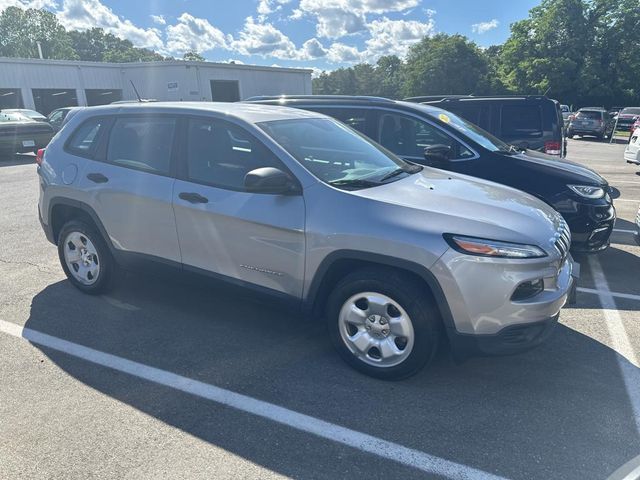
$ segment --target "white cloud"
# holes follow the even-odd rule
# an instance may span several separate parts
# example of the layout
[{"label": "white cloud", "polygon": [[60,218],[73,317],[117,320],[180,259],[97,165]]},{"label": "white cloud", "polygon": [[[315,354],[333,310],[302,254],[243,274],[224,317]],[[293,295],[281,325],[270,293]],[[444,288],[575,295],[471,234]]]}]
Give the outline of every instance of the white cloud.
[{"label": "white cloud", "polygon": [[301,59],[308,60],[314,59],[326,56],[328,52],[324,47],[320,41],[315,38],[313,38],[304,42],[302,49],[299,56]]},{"label": "white cloud", "polygon": [[432,36],[435,32],[435,22],[433,18],[429,18],[426,22],[399,20],[393,20],[383,17],[382,19],[372,21],[368,26],[371,36],[366,42],[367,50],[366,54],[369,60],[374,61],[379,57],[383,55],[396,55],[403,57],[407,52],[410,46],[419,41],[426,36]]},{"label": "white cloud", "polygon": [[317,78],[323,73],[329,73],[329,71],[325,70],[315,67],[311,67],[312,73],[312,78]]},{"label": "white cloud", "polygon": [[500,22],[496,19],[492,19],[492,20],[484,22],[477,23],[472,25],[472,32],[479,34],[483,34],[498,27]]},{"label": "white cloud", "polygon": [[83,30],[95,27],[99,27],[121,38],[129,39],[136,47],[144,47],[161,50],[163,46],[159,30],[155,28],[143,28],[135,26],[130,20],[121,18],[98,0],[64,0],[61,9],[56,12],[61,23],[68,29]]},{"label": "white cloud", "polygon": [[305,15],[314,16],[317,22],[316,29],[318,36],[329,38],[338,38],[366,30],[366,15],[371,13],[376,14],[382,14],[388,12],[400,12],[417,6],[420,0],[301,0],[298,9],[294,11],[290,18],[297,19]]},{"label": "white cloud", "polygon": [[258,14],[263,15],[267,15],[281,9],[283,5],[288,3],[292,0],[259,0],[257,10]]},{"label": "white cloud", "polygon": [[25,9],[32,8],[36,9],[47,8],[52,9],[57,7],[57,2],[54,0],[0,0],[0,11],[12,6],[19,7]]},{"label": "white cloud", "polygon": [[164,15],[150,15],[150,17],[154,23],[158,24],[159,25],[166,25],[166,23],[167,23],[165,18]]},{"label": "white cloud", "polygon": [[231,37],[225,34],[220,30],[212,25],[208,20],[201,18],[197,18],[187,13],[179,15],[177,24],[167,26],[166,31],[166,50],[171,53],[178,54],[190,51],[204,52],[219,48],[228,49]]},{"label": "white cloud", "polygon": [[355,47],[338,42],[331,44],[328,50],[327,57],[328,60],[333,63],[357,63],[362,61],[364,57],[365,53],[360,51]]},{"label": "white cloud", "polygon": [[293,42],[284,34],[270,23],[256,22],[253,17],[248,17],[246,20],[242,30],[238,33],[238,38],[231,43],[231,48],[235,51],[243,55],[258,55],[264,57],[273,57],[283,59],[291,59],[297,56],[296,48]]}]

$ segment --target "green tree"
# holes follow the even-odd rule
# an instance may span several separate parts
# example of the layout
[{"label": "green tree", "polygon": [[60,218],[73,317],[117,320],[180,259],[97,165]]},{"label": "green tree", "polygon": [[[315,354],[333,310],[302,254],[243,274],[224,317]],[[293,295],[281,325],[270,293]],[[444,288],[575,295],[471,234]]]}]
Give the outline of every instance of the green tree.
[{"label": "green tree", "polygon": [[0,57],[39,58],[38,42],[41,46],[43,57],[47,59],[77,59],[78,57],[72,47],[69,36],[54,14],[45,10],[30,9],[24,10],[17,7],[9,7],[0,13]]},{"label": "green tree", "polygon": [[190,52],[186,52],[183,56],[183,60],[188,61],[198,61],[202,62],[206,61],[205,57],[202,56],[202,55],[195,51],[188,51]]},{"label": "green tree", "polygon": [[405,78],[404,87],[404,95],[409,96],[437,94],[476,94],[489,93],[489,64],[486,57],[478,46],[461,35],[438,34],[433,37],[426,37],[418,43],[412,46],[407,56],[404,71]]},{"label": "green tree", "polygon": [[549,91],[550,96],[561,98],[566,102],[575,103],[578,93],[576,86],[591,48],[594,31],[588,19],[588,5],[582,0],[543,0],[541,4],[530,11],[529,18],[512,24],[510,37],[502,48],[500,72],[508,88],[519,93],[528,94],[542,94]]},{"label": "green tree", "polygon": [[165,59],[163,56],[150,50],[141,48],[134,47],[130,41],[121,39],[114,35],[106,32],[101,28],[94,28],[82,31],[69,31],[72,46],[80,60],[91,61],[118,62],[157,61]]},{"label": "green tree", "polygon": [[388,98],[398,99],[402,97],[402,93],[404,81],[404,73],[402,60],[398,56],[392,55],[380,57],[376,63],[375,70],[377,85],[376,95]]}]

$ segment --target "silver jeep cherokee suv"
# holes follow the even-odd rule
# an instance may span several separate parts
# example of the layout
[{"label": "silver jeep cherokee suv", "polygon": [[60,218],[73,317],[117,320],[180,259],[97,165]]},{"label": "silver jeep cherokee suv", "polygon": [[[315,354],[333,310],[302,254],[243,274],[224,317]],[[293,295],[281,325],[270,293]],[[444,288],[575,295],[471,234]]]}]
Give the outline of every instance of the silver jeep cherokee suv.
[{"label": "silver jeep cherokee suv", "polygon": [[160,103],[94,107],[78,112],[49,145],[39,166],[40,186],[39,215],[47,238],[58,246],[61,264],[70,281],[83,292],[97,294],[111,286],[117,268],[156,262],[230,282],[256,291],[294,300],[315,318],[326,318],[330,335],[342,358],[360,371],[381,378],[402,378],[417,372],[433,358],[441,334],[446,335],[455,355],[515,353],[539,344],[553,328],[572,282],[569,232],[561,216],[546,204],[523,192],[482,180],[407,163],[338,121],[320,114],[294,109],[259,105],[200,103]]}]

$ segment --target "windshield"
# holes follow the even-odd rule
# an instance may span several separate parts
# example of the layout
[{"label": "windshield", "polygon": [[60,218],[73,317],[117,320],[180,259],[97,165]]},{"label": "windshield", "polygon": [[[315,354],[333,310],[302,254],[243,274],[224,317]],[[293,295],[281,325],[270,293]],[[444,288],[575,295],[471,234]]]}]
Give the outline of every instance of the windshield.
[{"label": "windshield", "polygon": [[257,123],[259,127],[279,144],[301,164],[315,176],[326,183],[347,188],[365,188],[401,178],[421,170],[421,167],[407,163],[381,147],[374,144],[354,130],[334,120],[326,118],[313,118],[309,119],[281,120]]},{"label": "windshield", "polygon": [[17,112],[12,112],[2,111],[0,114],[0,122],[28,122],[32,120],[21,113]]},{"label": "windshield", "polygon": [[447,111],[438,108],[430,107],[423,107],[432,118],[442,124],[448,125],[471,140],[490,151],[495,152],[511,153],[515,150],[512,147],[483,129],[459,116]]},{"label": "windshield", "polygon": [[624,114],[640,115],[640,107],[628,107],[626,108],[625,108],[619,113]]}]

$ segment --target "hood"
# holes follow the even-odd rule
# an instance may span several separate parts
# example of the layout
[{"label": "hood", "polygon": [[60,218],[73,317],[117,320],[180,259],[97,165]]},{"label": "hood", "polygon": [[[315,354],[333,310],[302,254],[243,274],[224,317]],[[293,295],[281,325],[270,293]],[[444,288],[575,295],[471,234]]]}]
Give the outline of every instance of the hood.
[{"label": "hood", "polygon": [[576,184],[580,184],[593,185],[603,187],[607,187],[608,183],[603,177],[593,170],[580,164],[532,150],[527,150],[525,153],[514,156],[522,161],[539,166],[542,168],[551,169],[562,173],[568,182]]},{"label": "hood", "polygon": [[412,214],[407,211],[398,210],[390,213],[395,216],[398,223],[419,222],[424,230],[428,230],[437,235],[444,233],[452,233],[505,241],[538,245],[548,251],[553,248],[554,235],[564,226],[564,221],[559,213],[545,203],[530,195],[515,189],[464,175],[447,172],[433,168],[425,167],[422,171],[397,181],[380,186],[350,192],[361,197],[376,201],[412,209]]}]

